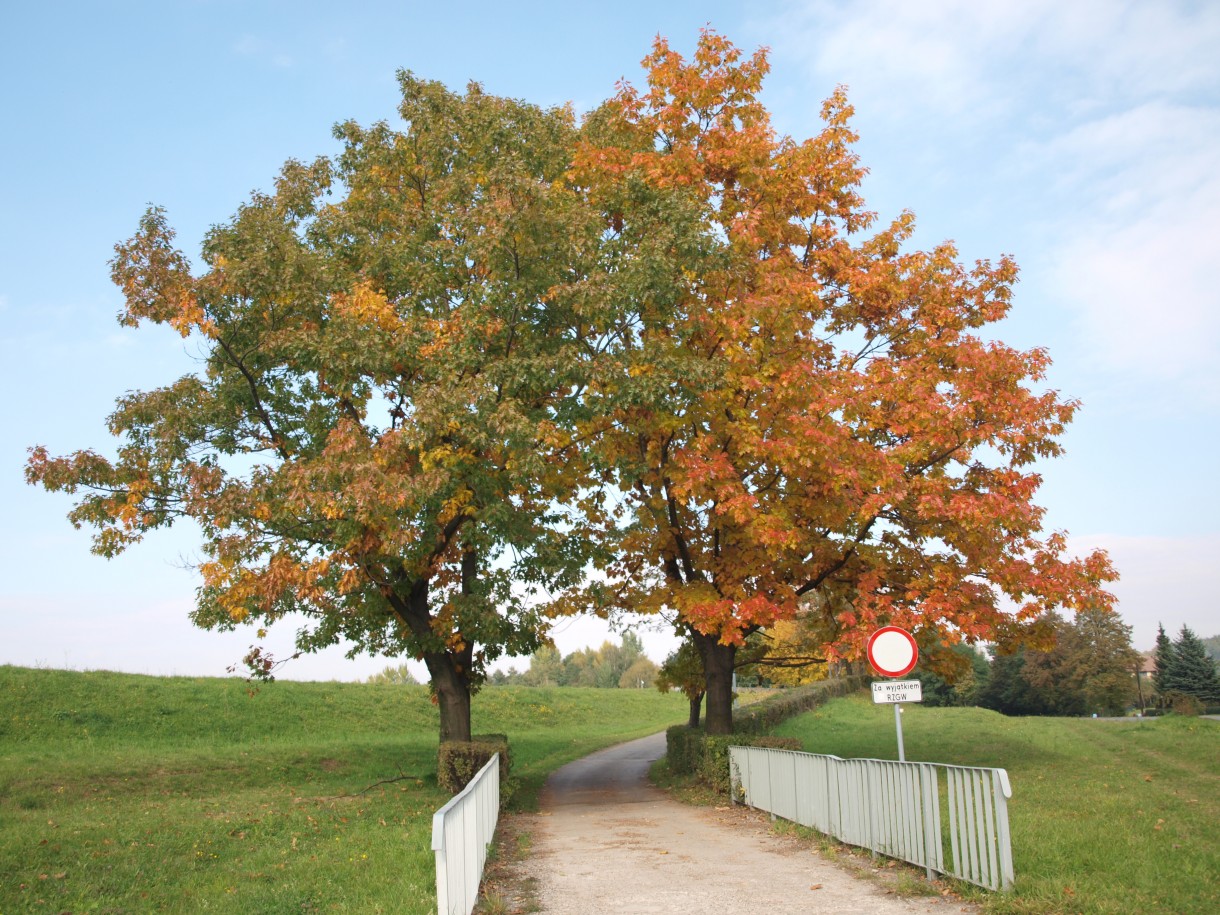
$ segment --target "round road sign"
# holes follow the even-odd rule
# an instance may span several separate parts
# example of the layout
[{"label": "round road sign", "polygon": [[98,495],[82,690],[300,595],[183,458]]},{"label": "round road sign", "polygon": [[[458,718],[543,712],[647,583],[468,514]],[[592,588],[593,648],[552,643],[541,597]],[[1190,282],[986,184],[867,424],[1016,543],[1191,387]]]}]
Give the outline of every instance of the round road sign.
[{"label": "round road sign", "polygon": [[886,626],[873,633],[867,644],[867,657],[872,667],[880,674],[887,677],[901,677],[909,673],[915,666],[918,659],[918,648],[914,638],[909,632],[895,626]]}]

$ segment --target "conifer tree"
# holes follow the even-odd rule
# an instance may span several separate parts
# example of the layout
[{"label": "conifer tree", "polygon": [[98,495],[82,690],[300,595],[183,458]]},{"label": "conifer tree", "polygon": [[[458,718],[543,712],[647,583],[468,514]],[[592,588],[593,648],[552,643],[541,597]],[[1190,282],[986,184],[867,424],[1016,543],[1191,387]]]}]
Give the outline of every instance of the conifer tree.
[{"label": "conifer tree", "polygon": [[1195,697],[1205,703],[1220,701],[1220,677],[1218,677],[1215,663],[1208,654],[1202,642],[1189,627],[1184,625],[1173,645],[1174,660],[1166,687],[1167,691],[1180,693]]}]

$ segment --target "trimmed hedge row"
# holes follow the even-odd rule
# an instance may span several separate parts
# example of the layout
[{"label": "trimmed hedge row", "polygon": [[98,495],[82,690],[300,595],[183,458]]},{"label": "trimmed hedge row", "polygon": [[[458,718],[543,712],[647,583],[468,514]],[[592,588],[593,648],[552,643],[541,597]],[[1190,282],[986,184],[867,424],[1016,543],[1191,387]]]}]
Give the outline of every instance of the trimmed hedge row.
[{"label": "trimmed hedge row", "polygon": [[760,732],[773,728],[786,719],[824,703],[828,698],[845,695],[862,687],[863,678],[843,678],[789,690],[754,705],[734,716],[734,735],[708,735],[701,729],[680,725],[667,728],[667,762],[670,772],[679,775],[694,775],[702,782],[722,794],[730,793],[729,746],[756,746],[799,751],[803,748],[799,740],[768,735]]},{"label": "trimmed hedge row", "polygon": [[804,686],[783,690],[777,694],[743,709],[734,715],[734,732],[754,734],[769,732],[785,720],[821,705],[830,698],[844,696],[864,688],[869,679],[862,677],[845,677],[832,680],[825,680]]},{"label": "trimmed hedge row", "polygon": [[441,744],[438,751],[438,763],[437,778],[439,787],[453,794],[459,793],[495,754],[500,753],[499,766],[501,786],[507,782],[511,765],[508,737],[503,734],[473,735],[471,741],[447,741]]}]

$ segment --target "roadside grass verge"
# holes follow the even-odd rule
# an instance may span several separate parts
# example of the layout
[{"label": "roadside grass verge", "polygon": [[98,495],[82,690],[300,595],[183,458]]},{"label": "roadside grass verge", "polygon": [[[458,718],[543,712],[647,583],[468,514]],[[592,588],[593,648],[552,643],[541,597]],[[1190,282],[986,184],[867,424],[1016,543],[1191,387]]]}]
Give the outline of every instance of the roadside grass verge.
[{"label": "roadside grass verge", "polygon": [[[435,910],[435,870],[430,845],[431,816],[448,798],[435,781],[437,717],[425,687],[364,684],[275,682],[252,695],[241,679],[167,678],[0,667],[0,912],[368,912],[427,913]],[[685,699],[648,690],[486,688],[474,701],[474,730],[509,734],[517,806],[531,806],[548,771],[596,749],[661,729],[685,717]]]},{"label": "roadside grass verge", "polygon": [[[1220,721],[1173,717],[1125,721],[1054,718],[1009,718],[981,709],[939,709],[907,704],[903,716],[904,746],[908,760],[1006,768],[1014,790],[1009,805],[1016,879],[1011,893],[990,894],[962,888],[962,893],[992,913],[1213,913],[1220,908]],[[836,700],[782,724],[774,733],[800,738],[807,751],[844,757],[897,758],[893,711],[863,696]]]}]

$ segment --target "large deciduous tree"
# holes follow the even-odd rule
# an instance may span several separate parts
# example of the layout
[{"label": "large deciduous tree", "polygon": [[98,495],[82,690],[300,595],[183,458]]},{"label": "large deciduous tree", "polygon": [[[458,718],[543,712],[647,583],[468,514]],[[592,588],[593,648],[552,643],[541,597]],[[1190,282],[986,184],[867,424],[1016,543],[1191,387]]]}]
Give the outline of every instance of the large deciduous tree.
[{"label": "large deciduous tree", "polygon": [[1070,621],[1054,613],[1046,613],[1038,622],[1044,631],[1038,645],[1018,646],[1014,651],[998,652],[993,662],[989,682],[978,698],[981,705],[1011,715],[1046,715],[1069,716],[1092,714],[1121,715],[1136,697],[1136,686],[1133,671],[1139,657],[1130,644],[1131,630],[1118,615],[1103,608],[1084,608]]},{"label": "large deciduous tree", "polygon": [[194,273],[160,210],[149,211],[132,240],[117,246],[112,275],[127,299],[122,324],[165,323],[200,343],[201,367],[166,387],[122,396],[108,422],[120,445],[113,459],[88,450],[56,458],[35,447],[26,468],[29,481],[79,495],[71,520],[98,528],[94,551],[112,557],[151,530],[187,517],[199,523],[205,541],[195,622],[206,628],[272,622],[293,611],[308,618],[297,644],[305,652],[350,639],[354,650],[422,658],[440,707],[441,739],[470,738],[470,698],[488,662],[504,652],[525,654],[539,646],[546,622],[511,582],[570,586],[587,560],[572,508],[582,493],[582,458],[570,444],[589,365],[589,303],[571,292],[601,227],[583,218],[581,200],[566,180],[576,128],[571,112],[496,98],[472,84],[464,95],[401,73],[403,126],[340,124],[341,155],[306,165],[289,161],[270,194],[257,194],[205,239],[202,273]]},{"label": "large deciduous tree", "polygon": [[857,189],[864,171],[852,149],[851,108],[842,89],[824,103],[822,132],[802,142],[777,134],[758,95],[768,66],[762,51],[746,58],[724,38],[708,32],[688,62],[660,39],[648,59],[646,87],[625,86],[586,121],[576,176],[602,214],[607,250],[629,252],[603,280],[623,312],[615,345],[622,372],[599,387],[614,415],[597,449],[619,482],[628,511],[610,577],[620,600],[636,608],[675,611],[700,652],[706,677],[708,732],[731,731],[731,677],[736,652],[751,633],[795,615],[801,598],[817,597],[828,660],[860,657],[869,633],[885,623],[905,627],[926,643],[1006,638],[1050,608],[1110,605],[1103,583],[1115,578],[1104,552],[1073,560],[1063,534],[1042,535],[1034,461],[1059,454],[1058,438],[1077,404],[1040,387],[1049,361],[1043,350],[1021,351],[988,338],[988,329],[1007,314],[1018,269],[1009,258],[962,267],[952,244],[906,252],[914,221],[908,213],[876,232]]}]

